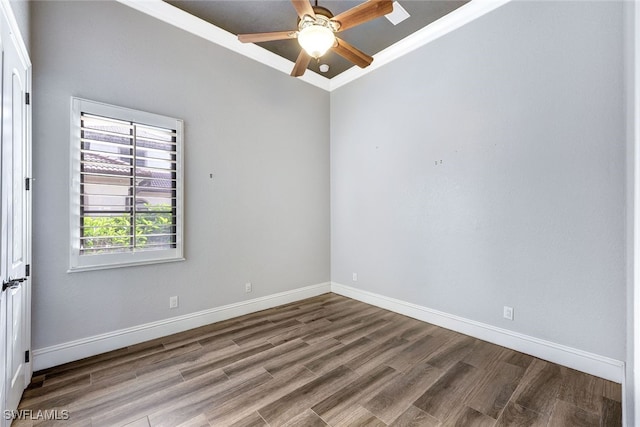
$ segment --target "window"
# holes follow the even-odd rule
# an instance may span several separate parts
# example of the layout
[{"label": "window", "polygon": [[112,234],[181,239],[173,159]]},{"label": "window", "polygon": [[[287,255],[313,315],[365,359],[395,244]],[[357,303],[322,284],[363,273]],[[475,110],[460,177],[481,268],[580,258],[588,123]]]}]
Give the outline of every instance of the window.
[{"label": "window", "polygon": [[72,156],[71,223],[71,244],[70,271],[96,269],[179,260],[183,259],[182,216],[182,151],[183,125],[182,120],[76,98],[72,98],[71,149]]}]

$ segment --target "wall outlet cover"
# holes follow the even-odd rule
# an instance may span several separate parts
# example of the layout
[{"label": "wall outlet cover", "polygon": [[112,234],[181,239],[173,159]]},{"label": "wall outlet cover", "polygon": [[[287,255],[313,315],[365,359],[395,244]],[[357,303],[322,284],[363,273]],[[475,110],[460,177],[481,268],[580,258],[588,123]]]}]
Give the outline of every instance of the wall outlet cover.
[{"label": "wall outlet cover", "polygon": [[504,318],[509,320],[513,320],[514,312],[514,311],[513,307],[505,306],[504,305],[503,312],[503,316]]},{"label": "wall outlet cover", "polygon": [[171,296],[169,302],[169,307],[170,309],[174,309],[178,307],[178,296]]}]

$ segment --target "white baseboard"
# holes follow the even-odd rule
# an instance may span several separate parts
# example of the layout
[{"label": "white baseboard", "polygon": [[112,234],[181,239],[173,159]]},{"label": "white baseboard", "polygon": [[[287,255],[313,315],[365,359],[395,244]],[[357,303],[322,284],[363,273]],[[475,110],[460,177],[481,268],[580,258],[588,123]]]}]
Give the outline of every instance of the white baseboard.
[{"label": "white baseboard", "polygon": [[88,357],[168,335],[228,319],[331,292],[331,284],[327,282],[293,290],[205,310],[132,327],[34,350],[33,355],[33,365],[35,371]]},{"label": "white baseboard", "polygon": [[623,382],[625,364],[620,361],[471,320],[407,302],[333,282],[328,282],[218,307],[85,338],[34,350],[33,355],[33,365],[35,371],[77,360],[186,330],[331,292],[351,298],[490,342],[546,360],[619,383]]},{"label": "white baseboard", "polygon": [[618,383],[623,383],[625,367],[624,362],[573,348],[479,322],[442,312],[425,307],[333,282],[330,287],[332,292],[369,304],[458,332],[524,353]]}]

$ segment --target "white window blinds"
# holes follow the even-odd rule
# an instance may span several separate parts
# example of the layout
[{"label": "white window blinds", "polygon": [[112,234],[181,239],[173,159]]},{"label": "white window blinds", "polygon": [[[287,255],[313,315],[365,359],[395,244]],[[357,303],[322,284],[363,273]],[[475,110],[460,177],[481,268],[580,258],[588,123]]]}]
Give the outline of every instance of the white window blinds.
[{"label": "white window blinds", "polygon": [[77,202],[75,218],[77,222],[72,244],[72,269],[85,267],[102,268],[112,265],[151,262],[181,258],[181,207],[181,121],[164,117],[83,100],[74,99],[77,104],[74,109],[77,133],[75,155],[77,191],[73,195]]}]

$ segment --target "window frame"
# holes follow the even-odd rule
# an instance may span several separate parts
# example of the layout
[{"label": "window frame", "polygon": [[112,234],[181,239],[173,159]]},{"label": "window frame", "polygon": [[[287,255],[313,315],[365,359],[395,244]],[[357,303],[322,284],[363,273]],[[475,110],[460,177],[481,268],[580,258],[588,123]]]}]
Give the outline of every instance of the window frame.
[{"label": "window frame", "polygon": [[[70,179],[70,245],[69,272],[73,272],[105,269],[179,261],[184,261],[183,250],[183,228],[184,174],[183,161],[184,141],[183,120],[161,115],[75,97],[71,97],[70,152],[71,156]],[[81,211],[80,207],[81,191],[81,113],[96,115],[131,122],[138,124],[176,130],[176,212],[175,223],[176,235],[175,248],[155,250],[146,250],[100,254],[80,254],[80,235]]]}]

